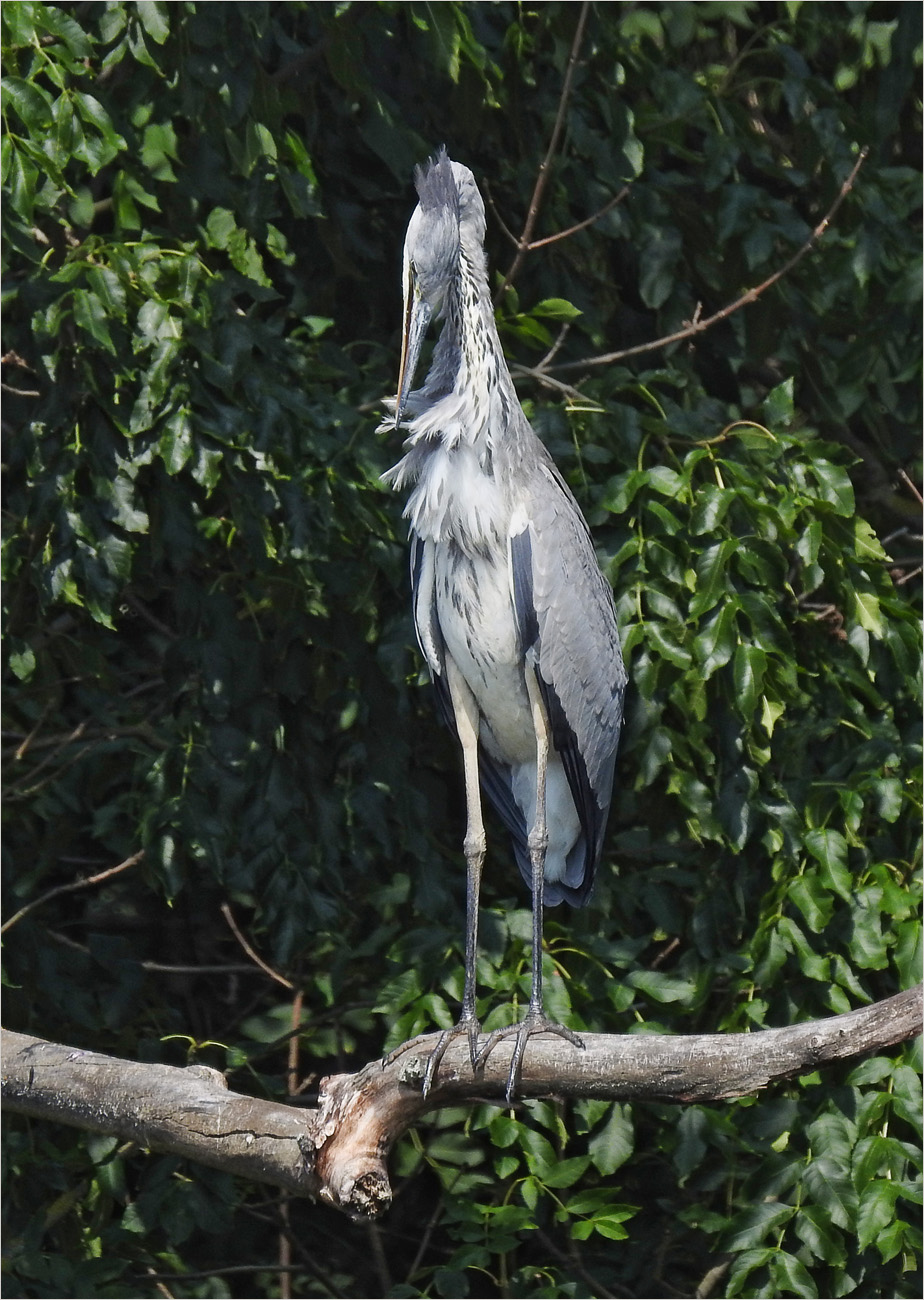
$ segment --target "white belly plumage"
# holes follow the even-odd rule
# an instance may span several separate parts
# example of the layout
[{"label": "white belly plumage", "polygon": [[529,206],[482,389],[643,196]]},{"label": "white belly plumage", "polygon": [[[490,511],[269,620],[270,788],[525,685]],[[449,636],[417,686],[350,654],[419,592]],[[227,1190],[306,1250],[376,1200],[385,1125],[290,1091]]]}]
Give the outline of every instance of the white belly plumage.
[{"label": "white belly plumage", "polygon": [[[535,821],[537,772],[536,741],[524,674],[532,669],[523,665],[506,561],[498,564],[479,555],[473,561],[454,548],[440,547],[435,550],[434,595],[437,618],[447,654],[451,656],[475,697],[480,713],[480,741],[487,752],[510,768],[513,798],[523,814],[527,833]],[[546,811],[549,840],[545,863],[545,879],[552,882],[564,878],[567,856],[581,835],[580,823],[561,760],[553,749],[549,755],[546,778]]]}]

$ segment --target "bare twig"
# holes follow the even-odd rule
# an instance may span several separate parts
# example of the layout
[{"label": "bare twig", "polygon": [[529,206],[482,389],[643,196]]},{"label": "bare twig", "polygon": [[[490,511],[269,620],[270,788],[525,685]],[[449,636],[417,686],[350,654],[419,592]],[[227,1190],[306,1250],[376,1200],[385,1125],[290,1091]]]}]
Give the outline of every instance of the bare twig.
[{"label": "bare twig", "polygon": [[9,393],[16,396],[32,398],[39,398],[42,394],[37,390],[27,390],[19,389],[0,380],[0,389],[5,392]]},{"label": "bare twig", "polygon": [[29,732],[22,740],[15,752],[14,757],[17,761],[21,761],[43,725],[52,707],[52,702],[50,699],[44,707],[39,717]]},{"label": "bare twig", "polygon": [[608,213],[626,197],[630,190],[630,185],[625,185],[618,194],[612,197],[605,205],[592,215],[566,229],[540,239],[533,241],[526,246],[526,251],[532,251],[570,236],[591,225]]},{"label": "bare twig", "polygon": [[586,406],[590,400],[578,389],[535,367],[515,366],[511,368],[511,373],[514,378],[529,378],[546,387],[566,397],[571,405]]},{"label": "bare twig", "polygon": [[[27,752],[54,747],[55,753],[42,763],[50,762],[65,748],[80,741],[131,739],[141,739],[154,748],[165,750],[169,748],[169,744],[159,736],[147,722],[118,726],[90,728],[83,722],[69,733],[56,733],[37,739],[36,735],[41,723],[42,718],[24,739],[22,739],[12,756],[18,761],[25,757]],[[19,785],[28,780],[33,779],[39,769],[34,767],[14,784]],[[4,732],[4,738],[20,741],[20,733]]]},{"label": "bare twig", "polygon": [[546,354],[538,364],[537,368],[541,370],[547,366],[555,357],[566,339],[571,327],[571,321],[565,321],[560,328],[558,335],[553,344]]},{"label": "bare twig", "polygon": [[[78,724],[73,730],[62,737],[58,736],[53,739],[57,742],[52,753],[48,755],[39,764],[10,785],[4,793],[4,800],[10,797],[24,784],[31,781],[47,766],[53,763],[58,755],[65,747],[82,739],[87,728],[87,724],[85,721]],[[31,734],[26,739],[26,748],[32,739]]]},{"label": "bare twig", "polygon": [[[585,1269],[580,1259],[575,1253],[569,1254],[562,1250],[553,1239],[540,1228],[535,1228],[536,1236],[546,1250],[557,1258],[569,1268],[574,1270],[588,1286],[590,1294],[603,1300],[617,1300],[613,1293],[605,1288],[602,1283]],[[636,1294],[620,1287],[619,1291],[621,1296],[631,1297]]]},{"label": "bare twig", "polygon": [[242,948],[256,965],[274,980],[290,991],[294,991],[295,985],[285,977],[273,969],[259,956],[248,942],[237,925],[227,903],[222,903],[220,910],[235,937]]},{"label": "bare twig", "polygon": [[924,504],[924,497],[922,497],[921,491],[911,479],[907,473],[903,468],[899,467],[898,471],[898,475],[909,489],[917,502],[919,506]]},{"label": "bare twig", "polygon": [[611,364],[626,358],[665,347],[701,333],[745,306],[754,302],[769,288],[794,268],[807,254],[825,231],[852,187],[858,173],[868,154],[868,149],[864,147],[830,208],[798,251],[780,268],[760,284],[748,290],[736,300],[704,319],[695,319],[683,328],[659,339],[616,351],[575,361],[558,364],[550,368],[557,372]]},{"label": "bare twig", "polygon": [[550,166],[558,147],[578,57],[584,34],[589,8],[589,0],[583,0],[564,78],[555,120],[547,152],[540,165],[524,225],[513,260],[495,297],[498,302],[517,274],[530,244],[542,199],[550,174]]},{"label": "bare twig", "polygon": [[135,865],[143,859],[145,851],[141,850],[119,864],[92,876],[55,887],[31,902],[25,905],[0,927],[0,934],[5,933],[29,913],[58,896],[98,885]]},{"label": "bare twig", "polygon": [[[247,974],[253,976],[258,974],[262,976],[263,972],[255,968],[252,963],[186,964],[169,964],[152,961],[142,960],[137,963],[142,970],[157,974],[178,975]],[[49,938],[73,950],[89,955],[89,948],[66,935],[57,931],[48,929],[45,932]]]}]

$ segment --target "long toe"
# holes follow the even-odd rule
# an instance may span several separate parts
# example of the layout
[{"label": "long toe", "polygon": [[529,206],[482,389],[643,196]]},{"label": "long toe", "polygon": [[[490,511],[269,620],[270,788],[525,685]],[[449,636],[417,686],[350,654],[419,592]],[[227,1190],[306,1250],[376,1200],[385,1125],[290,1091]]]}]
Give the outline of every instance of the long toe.
[{"label": "long toe", "polygon": [[423,1096],[426,1097],[432,1089],[439,1066],[450,1044],[457,1038],[463,1035],[467,1035],[473,1072],[476,1068],[477,1050],[481,1027],[476,1017],[462,1018],[455,1026],[442,1032],[428,1060],[422,1087]]},{"label": "long toe", "polygon": [[542,1033],[551,1033],[564,1039],[582,1051],[585,1043],[578,1034],[564,1026],[547,1018],[544,1014],[530,1011],[522,1022],[495,1030],[490,1035],[476,1058],[475,1069],[482,1067],[497,1044],[505,1039],[515,1038],[505,1093],[507,1102],[511,1103],[520,1073],[527,1043],[532,1036]]}]

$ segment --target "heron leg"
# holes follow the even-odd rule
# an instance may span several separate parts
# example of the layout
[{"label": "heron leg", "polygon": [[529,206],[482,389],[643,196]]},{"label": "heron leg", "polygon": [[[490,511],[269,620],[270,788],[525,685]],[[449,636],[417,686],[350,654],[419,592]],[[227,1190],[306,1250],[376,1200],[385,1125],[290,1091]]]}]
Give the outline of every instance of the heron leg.
[{"label": "heron leg", "polygon": [[443,1032],[428,1060],[422,1090],[425,1097],[432,1087],[438,1067],[450,1043],[463,1034],[467,1035],[471,1062],[474,1071],[478,1054],[478,1040],[481,1030],[476,1011],[476,990],[478,915],[481,878],[486,849],[486,839],[482,811],[478,764],[478,741],[479,713],[475,698],[451,657],[447,656],[446,663],[447,680],[453,705],[457,730],[463,754],[467,817],[464,851],[466,862],[466,912],[465,977],[460,1020],[454,1027]]},{"label": "heron leg", "polygon": [[556,1034],[581,1049],[584,1045],[582,1039],[572,1031],[546,1017],[544,1010],[542,980],[543,906],[545,860],[548,842],[546,804],[546,777],[550,745],[548,716],[533,671],[527,670],[526,679],[537,746],[537,794],[535,819],[528,837],[531,867],[532,907],[532,972],[530,1001],[525,1019],[517,1025],[509,1026],[493,1031],[477,1058],[477,1064],[482,1066],[495,1045],[504,1038],[515,1037],[515,1043],[507,1078],[506,1099],[509,1103],[512,1099],[528,1039],[535,1034],[545,1032]]}]

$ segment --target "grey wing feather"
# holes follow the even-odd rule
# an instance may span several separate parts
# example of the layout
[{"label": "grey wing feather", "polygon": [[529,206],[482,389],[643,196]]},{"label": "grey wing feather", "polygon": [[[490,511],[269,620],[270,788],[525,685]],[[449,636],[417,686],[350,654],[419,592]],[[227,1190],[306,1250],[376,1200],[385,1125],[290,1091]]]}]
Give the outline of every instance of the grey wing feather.
[{"label": "grey wing feather", "polygon": [[528,531],[530,592],[527,598],[522,574],[523,558],[516,559],[515,541],[511,542],[515,595],[519,578],[524,590],[517,603],[531,606],[522,618],[532,620],[537,636],[539,682],[553,703],[550,714],[555,745],[562,757],[577,810],[589,839],[590,858],[599,856],[611,795],[615,755],[621,726],[623,697],[627,678],[621,652],[611,589],[599,570],[589,532],[573,497],[551,461],[543,456],[531,475],[524,504],[530,520]]},{"label": "grey wing feather", "polygon": [[427,664],[435,692],[439,715],[452,731],[456,730],[455,717],[445,671],[445,647],[437,616],[433,585],[432,557],[427,554],[426,543],[413,531],[410,538],[410,566],[413,616],[418,643]]}]

